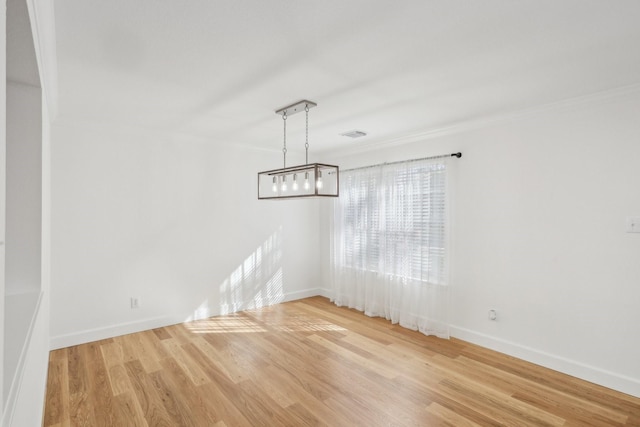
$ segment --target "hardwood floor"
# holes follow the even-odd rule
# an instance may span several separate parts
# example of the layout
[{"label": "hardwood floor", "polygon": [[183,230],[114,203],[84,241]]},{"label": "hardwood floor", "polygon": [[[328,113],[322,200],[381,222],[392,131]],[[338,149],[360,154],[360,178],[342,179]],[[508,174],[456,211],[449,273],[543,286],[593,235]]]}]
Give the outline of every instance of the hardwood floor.
[{"label": "hardwood floor", "polygon": [[441,426],[529,425],[534,426],[640,426],[640,399],[604,388],[455,339],[442,340],[392,325],[385,320],[369,318],[356,311],[337,307],[321,296],[270,307],[128,335],[53,351],[50,356],[44,426]]}]

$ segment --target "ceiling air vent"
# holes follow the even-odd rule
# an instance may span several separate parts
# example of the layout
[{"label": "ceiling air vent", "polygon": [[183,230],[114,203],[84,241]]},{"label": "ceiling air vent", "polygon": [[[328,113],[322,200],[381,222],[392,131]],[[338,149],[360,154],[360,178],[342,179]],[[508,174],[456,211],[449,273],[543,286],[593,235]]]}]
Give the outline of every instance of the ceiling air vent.
[{"label": "ceiling air vent", "polygon": [[352,130],[354,131],[349,131],[341,134],[339,135],[344,136],[352,138],[357,138],[362,137],[367,135],[365,132],[357,130]]}]

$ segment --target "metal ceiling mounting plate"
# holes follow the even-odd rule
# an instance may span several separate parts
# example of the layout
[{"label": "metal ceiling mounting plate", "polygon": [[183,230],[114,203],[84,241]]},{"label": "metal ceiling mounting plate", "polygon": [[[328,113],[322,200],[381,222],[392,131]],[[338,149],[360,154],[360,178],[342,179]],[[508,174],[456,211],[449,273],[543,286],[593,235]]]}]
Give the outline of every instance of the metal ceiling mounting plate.
[{"label": "metal ceiling mounting plate", "polygon": [[287,116],[290,116],[294,114],[305,110],[305,106],[308,106],[309,110],[317,106],[317,104],[313,102],[306,100],[302,100],[300,101],[285,107],[276,110],[276,114],[280,115],[284,115],[285,111]]}]

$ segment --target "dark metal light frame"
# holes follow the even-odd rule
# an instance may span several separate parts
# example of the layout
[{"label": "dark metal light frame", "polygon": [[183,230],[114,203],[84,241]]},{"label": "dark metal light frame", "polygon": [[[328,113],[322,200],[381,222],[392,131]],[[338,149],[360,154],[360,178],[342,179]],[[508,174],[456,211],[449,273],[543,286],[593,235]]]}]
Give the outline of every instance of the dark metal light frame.
[{"label": "dark metal light frame", "polygon": [[[258,199],[262,200],[267,199],[291,199],[309,197],[339,197],[339,166],[320,163],[310,163],[312,164],[300,165],[291,167],[265,171],[258,173]],[[299,188],[295,191],[293,187],[295,180],[294,176],[299,176],[298,184]],[[305,180],[304,175],[308,173],[308,179],[309,189],[304,188]],[[289,183],[284,191],[283,189],[282,182]]]},{"label": "dark metal light frame", "polygon": [[[308,110],[318,105],[308,100],[303,100],[275,111],[282,116],[284,125],[283,152],[283,168],[260,172],[258,174],[258,200],[275,199],[290,199],[310,197],[339,197],[339,166],[320,163],[308,163]],[[286,121],[288,116],[305,110],[306,116],[306,140],[305,144],[306,156],[306,164],[286,168]]]}]

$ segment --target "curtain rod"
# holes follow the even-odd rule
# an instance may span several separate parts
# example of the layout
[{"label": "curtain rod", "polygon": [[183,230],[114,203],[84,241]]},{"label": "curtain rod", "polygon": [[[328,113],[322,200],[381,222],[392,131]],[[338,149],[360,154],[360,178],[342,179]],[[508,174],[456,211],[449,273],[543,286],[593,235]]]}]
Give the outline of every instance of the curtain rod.
[{"label": "curtain rod", "polygon": [[340,170],[343,172],[363,169],[376,167],[380,166],[397,164],[402,163],[408,163],[417,161],[428,160],[443,158],[455,157],[458,158],[463,157],[461,152],[456,153],[446,154],[414,159],[398,161],[391,162],[387,162],[366,166]]}]

